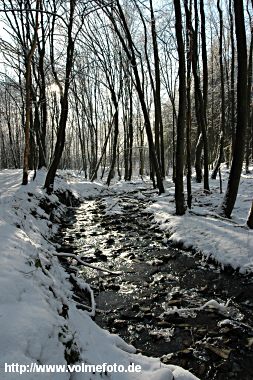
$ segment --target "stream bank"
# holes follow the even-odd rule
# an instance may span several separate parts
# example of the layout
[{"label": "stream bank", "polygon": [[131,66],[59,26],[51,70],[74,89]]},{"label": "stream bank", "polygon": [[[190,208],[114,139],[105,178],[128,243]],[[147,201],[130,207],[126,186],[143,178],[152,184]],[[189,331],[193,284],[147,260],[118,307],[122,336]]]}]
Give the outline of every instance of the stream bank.
[{"label": "stream bank", "polygon": [[[150,356],[160,357],[162,362],[181,366],[189,370],[202,379],[240,379],[249,380],[253,378],[252,360],[253,356],[253,318],[252,314],[253,298],[253,281],[251,276],[244,276],[232,271],[223,271],[219,266],[207,261],[199,254],[183,251],[171,246],[168,241],[169,237],[154,223],[153,216],[145,211],[151,201],[147,189],[141,191],[109,197],[101,197],[83,202],[80,207],[70,208],[67,216],[58,235],[58,242],[62,244],[59,251],[73,253],[79,256],[83,261],[116,270],[122,271],[122,275],[114,276],[80,266],[80,275],[93,287],[98,311],[95,320],[101,327],[118,334],[144,354]],[[66,261],[66,266],[79,265],[73,259]]]}]

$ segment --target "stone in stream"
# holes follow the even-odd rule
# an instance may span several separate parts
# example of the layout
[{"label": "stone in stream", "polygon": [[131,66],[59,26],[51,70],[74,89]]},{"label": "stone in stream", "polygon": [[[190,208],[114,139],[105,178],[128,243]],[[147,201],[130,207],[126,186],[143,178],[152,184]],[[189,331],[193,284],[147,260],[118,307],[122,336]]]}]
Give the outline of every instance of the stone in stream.
[{"label": "stone in stream", "polygon": [[81,256],[80,259],[85,262],[89,263],[93,263],[98,261],[98,260],[94,255],[90,254],[89,254],[85,256]]},{"label": "stone in stream", "polygon": [[92,231],[88,234],[91,236],[95,236],[99,235],[99,232],[97,231]]},{"label": "stone in stream", "polygon": [[108,261],[108,257],[104,254],[100,254],[98,257],[98,259],[104,262],[107,262]]},{"label": "stone in stream", "polygon": [[135,311],[139,311],[140,310],[140,306],[139,303],[134,303],[132,306],[132,310]]},{"label": "stone in stream", "polygon": [[74,253],[74,247],[71,247],[73,246],[62,244],[64,245],[62,245],[58,248],[57,246],[56,250],[57,252],[64,253]]},{"label": "stone in stream", "polygon": [[127,320],[125,320],[115,319],[112,324],[113,324],[113,326],[118,328],[122,328],[127,326]]},{"label": "stone in stream", "polygon": [[116,291],[120,290],[120,285],[115,284],[111,283],[113,284],[108,284],[107,287],[107,289],[111,290]]},{"label": "stone in stream", "polygon": [[157,323],[158,327],[166,327],[164,328],[168,327],[171,327],[171,323],[167,321],[163,320],[162,321],[158,321]]},{"label": "stone in stream", "polygon": [[74,242],[75,238],[76,237],[71,236],[67,236],[66,235],[65,240],[69,242]]},{"label": "stone in stream", "polygon": [[136,321],[143,322],[144,318],[144,313],[142,313],[138,312],[137,315],[135,311],[129,311],[129,310],[121,313],[120,312],[120,317],[121,319]]},{"label": "stone in stream", "polygon": [[94,253],[95,254],[97,259],[102,261],[105,262],[108,260],[107,256],[104,254],[103,254],[102,250],[98,249],[96,249]]},{"label": "stone in stream", "polygon": [[72,222],[63,222],[61,226],[62,228],[69,229],[74,229],[75,228],[74,223],[74,221],[70,221]]},{"label": "stone in stream", "polygon": [[140,309],[141,312],[142,310],[145,314],[149,314],[151,312],[151,308],[150,307],[140,306],[139,310]]},{"label": "stone in stream", "polygon": [[106,244],[109,245],[113,245],[115,243],[115,239],[114,238],[110,238],[106,240]]}]

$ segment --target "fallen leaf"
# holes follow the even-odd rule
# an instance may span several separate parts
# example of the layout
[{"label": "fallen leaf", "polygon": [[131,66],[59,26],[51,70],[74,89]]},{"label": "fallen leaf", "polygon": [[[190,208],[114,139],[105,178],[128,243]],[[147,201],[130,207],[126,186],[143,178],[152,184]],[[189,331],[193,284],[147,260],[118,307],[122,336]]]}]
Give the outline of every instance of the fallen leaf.
[{"label": "fallen leaf", "polygon": [[232,350],[233,349],[226,349],[213,346],[211,344],[207,343],[205,343],[204,346],[204,348],[208,349],[217,355],[224,359],[228,359],[229,356]]}]

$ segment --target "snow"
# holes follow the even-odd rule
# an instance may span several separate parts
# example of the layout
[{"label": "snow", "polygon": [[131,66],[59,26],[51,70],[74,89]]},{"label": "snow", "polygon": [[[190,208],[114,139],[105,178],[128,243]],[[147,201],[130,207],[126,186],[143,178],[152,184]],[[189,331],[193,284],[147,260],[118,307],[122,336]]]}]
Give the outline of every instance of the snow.
[{"label": "snow", "polygon": [[[10,373],[4,373],[5,364],[18,363],[24,365],[29,365],[33,362],[39,364],[66,364],[65,354],[77,350],[79,362],[89,364],[115,363],[127,366],[131,363],[139,364],[142,368],[141,373],[111,373],[105,377],[114,380],[173,380],[189,380],[197,378],[193,375],[179,367],[162,364],[158,358],[149,358],[135,353],[135,348],[125,342],[121,338],[98,327],[90,317],[88,312],[76,308],[76,304],[72,299],[72,289],[66,273],[56,257],[56,245],[50,242],[50,238],[57,230],[57,222],[67,208],[60,203],[56,195],[47,196],[42,188],[46,172],[42,170],[38,172],[35,181],[30,180],[28,186],[21,186],[22,171],[18,170],[2,170],[0,174],[0,230],[1,252],[0,279],[0,378],[6,380],[17,380],[20,375],[14,372]],[[71,189],[82,197],[93,197],[110,191],[99,183],[92,184],[76,176],[71,175],[68,186],[61,177],[57,177],[55,184],[55,189]],[[45,380],[58,379],[64,380],[99,379],[103,377],[100,373],[33,373],[27,372],[22,376],[27,380],[41,379]],[[57,207],[49,213],[55,218],[53,224],[41,204],[45,202],[53,202]],[[67,306],[67,319],[62,313],[64,304]],[[135,188],[136,184],[128,184],[128,191]],[[91,291],[89,287],[83,283],[83,287]],[[120,191],[124,191],[125,186],[122,184]],[[70,348],[66,349],[66,342]]]},{"label": "snow", "polygon": [[[98,327],[90,317],[94,312],[95,302],[89,285],[80,280],[79,285],[91,293],[92,309],[90,313],[76,308],[76,304],[72,299],[72,290],[67,274],[59,263],[56,255],[56,245],[50,243],[50,238],[57,230],[57,222],[66,209],[55,195],[47,196],[42,188],[46,172],[42,170],[38,172],[35,181],[30,180],[29,186],[21,186],[22,171],[18,170],[2,170],[0,174],[0,230],[1,252],[0,279],[0,375],[5,380],[14,380],[20,376],[16,373],[4,373],[4,363],[30,364],[34,362],[42,364],[65,364],[66,343],[70,342],[79,351],[79,361],[88,364],[116,363],[126,365],[133,363],[141,365],[142,369],[141,373],[110,373],[108,378],[126,380],[143,379],[166,380],[171,379],[180,380],[197,379],[193,375],[179,367],[161,364],[159,358],[148,358],[135,353],[135,348],[118,337]],[[138,199],[151,198],[152,204],[145,210],[153,215],[160,228],[168,232],[169,236],[168,240],[185,248],[202,252],[204,256],[213,258],[223,266],[230,265],[242,273],[253,272],[253,231],[249,230],[245,223],[252,202],[253,174],[242,175],[237,201],[231,219],[221,218],[218,214],[218,209],[224,195],[219,193],[219,180],[210,180],[211,194],[205,194],[202,189],[202,184],[193,183],[193,208],[182,217],[175,216],[174,193],[174,184],[169,180],[165,181],[166,193],[161,196],[151,189],[151,181],[138,179],[127,183],[120,181],[109,188],[98,181],[93,183],[83,179],[81,175],[62,171],[56,180],[56,189],[70,190],[80,198],[94,198],[101,195],[107,195],[107,213],[117,214],[122,212],[119,200],[120,195],[134,192]],[[54,373],[53,378],[66,380],[101,379],[101,373],[87,374],[77,373]],[[221,304],[214,300],[210,300],[198,309],[215,308],[225,315],[229,315],[229,303]],[[40,205],[44,201],[53,203],[58,206],[50,212],[54,218],[54,223]],[[165,313],[194,313],[195,309],[174,309],[166,309]],[[52,373],[37,374],[36,379],[52,379]],[[223,188],[225,191],[228,172],[222,167]],[[63,318],[62,311],[63,305],[68,305],[68,319]],[[35,374],[26,372],[25,380],[34,380]]]},{"label": "snow", "polygon": [[165,309],[164,315],[178,314],[178,315],[186,318],[190,316],[194,317],[196,316],[196,312],[199,311],[206,309],[216,309],[220,314],[224,315],[229,316],[231,312],[229,306],[228,308],[229,303],[229,299],[224,305],[224,303],[220,303],[213,299],[212,299],[208,301],[203,305],[199,307],[191,308],[179,308],[175,306],[172,308],[167,308],[165,303],[164,305],[163,305]]},{"label": "snow", "polygon": [[[192,210],[186,212],[185,216],[181,217],[175,215],[174,196],[174,184],[170,181],[165,182],[166,193],[159,197],[156,196],[155,201],[148,209],[149,212],[153,213],[156,221],[162,229],[169,232],[170,236],[169,241],[180,245],[186,249],[194,249],[200,252],[207,257],[211,257],[223,266],[229,265],[234,269],[236,269],[243,273],[253,272],[253,231],[246,226],[246,220],[252,202],[253,196],[252,190],[253,186],[253,174],[242,175],[238,196],[232,216],[232,219],[221,218],[218,214],[218,210],[224,195],[219,193],[219,180],[210,180],[211,195],[203,193],[203,184],[198,184],[193,182],[193,203]],[[225,192],[228,173],[224,166],[222,171],[223,185]],[[252,174],[253,168],[250,168]]]}]

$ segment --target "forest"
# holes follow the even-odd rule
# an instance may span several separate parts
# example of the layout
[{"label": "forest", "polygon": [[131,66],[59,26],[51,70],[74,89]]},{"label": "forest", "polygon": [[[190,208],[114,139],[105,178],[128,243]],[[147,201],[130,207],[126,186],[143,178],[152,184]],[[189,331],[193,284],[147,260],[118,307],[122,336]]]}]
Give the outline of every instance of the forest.
[{"label": "forest", "polygon": [[[131,180],[133,174],[148,175],[160,192],[164,193],[163,178],[170,175],[175,183],[176,214],[181,215],[185,213],[186,207],[191,208],[191,181],[203,182],[203,191],[209,192],[209,178],[216,178],[219,174],[220,165],[225,162],[230,171],[229,181],[220,210],[221,214],[230,218],[235,202],[242,169],[247,173],[252,159],[252,48],[252,1],[227,0],[213,1],[194,0],[182,1],[72,1],[52,0],[48,1],[10,0],[1,3],[1,102],[1,152],[1,168],[23,168],[23,185],[27,183],[29,170],[45,167],[49,170],[44,187],[52,193],[56,169],[76,169],[84,172],[85,177],[93,181],[99,176],[109,185],[113,177]],[[183,176],[187,178],[187,189],[184,195]],[[252,228],[252,211],[247,224]]]},{"label": "forest", "polygon": [[0,379],[17,380],[22,375],[25,380],[105,380],[253,380],[253,338],[253,90],[253,0],[1,0],[0,5],[0,299]]}]

